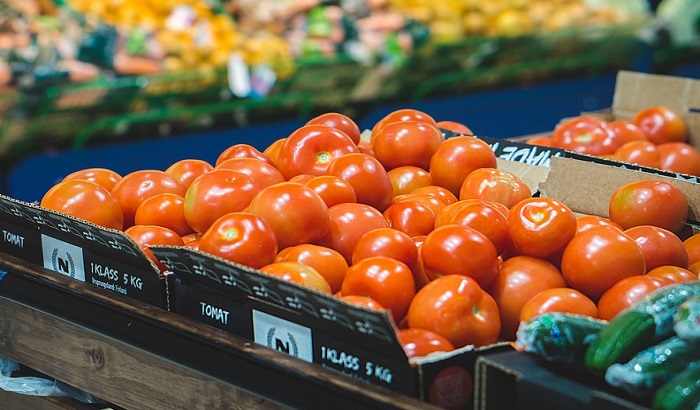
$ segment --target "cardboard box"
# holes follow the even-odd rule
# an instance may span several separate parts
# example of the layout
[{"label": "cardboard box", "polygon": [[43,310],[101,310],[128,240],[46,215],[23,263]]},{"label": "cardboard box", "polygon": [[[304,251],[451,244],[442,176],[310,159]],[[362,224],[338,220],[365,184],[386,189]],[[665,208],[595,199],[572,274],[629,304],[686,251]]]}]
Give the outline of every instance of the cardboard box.
[{"label": "cardboard box", "polygon": [[0,194],[0,229],[2,236],[0,243],[0,252],[14,256],[28,262],[76,279],[169,310],[169,290],[175,277],[171,275],[160,276],[157,269],[132,239],[120,231],[108,229],[56,212],[42,208],[34,204],[20,201]]},{"label": "cardboard box", "polygon": [[477,358],[476,371],[475,410],[521,410],[538,408],[554,410],[558,409],[573,410],[649,410],[645,404],[620,395],[601,383],[594,383],[560,367],[549,366],[531,353],[511,351],[491,354]]},{"label": "cardboard box", "polygon": [[460,408],[471,408],[474,366],[477,357],[490,352],[513,349],[509,343],[500,343],[478,349],[468,346],[452,352],[409,361],[397,339],[395,326],[388,312],[381,312],[348,304],[335,297],[296,284],[263,274],[253,269],[192,249],[180,247],[159,246],[151,248],[154,254],[177,275],[174,311],[187,317],[225,330],[258,343],[332,370],[347,376],[431,403],[460,404]]}]

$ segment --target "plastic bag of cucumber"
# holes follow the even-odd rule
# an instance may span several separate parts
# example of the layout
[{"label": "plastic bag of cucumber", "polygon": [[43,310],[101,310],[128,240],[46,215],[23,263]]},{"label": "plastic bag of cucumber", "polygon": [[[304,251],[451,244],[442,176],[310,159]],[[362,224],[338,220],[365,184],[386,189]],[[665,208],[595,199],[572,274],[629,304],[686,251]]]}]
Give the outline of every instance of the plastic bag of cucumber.
[{"label": "plastic bag of cucumber", "polygon": [[643,400],[648,400],[654,410],[700,409],[700,280],[669,285],[647,295],[620,313],[608,322],[585,316],[556,312],[545,313],[521,324],[517,332],[516,348],[533,353],[546,360],[570,367],[585,369],[592,375],[603,379],[609,384]]}]

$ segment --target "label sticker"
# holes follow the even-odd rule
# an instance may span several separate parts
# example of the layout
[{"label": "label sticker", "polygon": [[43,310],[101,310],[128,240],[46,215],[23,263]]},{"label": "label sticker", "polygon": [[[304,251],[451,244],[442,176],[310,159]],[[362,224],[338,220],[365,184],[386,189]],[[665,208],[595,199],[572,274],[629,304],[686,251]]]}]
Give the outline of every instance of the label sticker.
[{"label": "label sticker", "polygon": [[86,278],[82,248],[43,234],[41,236],[43,260],[44,267],[67,276],[77,279],[84,282]]},{"label": "label sticker", "polygon": [[313,362],[312,333],[310,328],[279,318],[257,310],[252,310],[253,322],[253,330],[255,342],[299,358],[308,362]]}]

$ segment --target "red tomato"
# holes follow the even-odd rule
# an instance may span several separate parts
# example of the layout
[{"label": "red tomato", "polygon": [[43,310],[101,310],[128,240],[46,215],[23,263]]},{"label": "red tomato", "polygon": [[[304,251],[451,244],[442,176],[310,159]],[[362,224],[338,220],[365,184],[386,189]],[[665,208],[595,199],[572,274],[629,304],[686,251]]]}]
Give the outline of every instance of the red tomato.
[{"label": "red tomato", "polygon": [[432,184],[432,180],[429,172],[419,167],[411,165],[407,165],[394,168],[388,171],[388,175],[392,185],[393,198],[399,195],[409,194],[418,188],[428,186]]},{"label": "red tomato", "polygon": [[476,201],[461,207],[447,223],[457,224],[473,228],[485,235],[491,241],[495,248],[498,255],[501,255],[506,249],[510,241],[508,230],[508,217],[487,201]]},{"label": "red tomato", "polygon": [[259,268],[272,262],[277,254],[277,241],[270,225],[262,217],[244,212],[230,212],[217,219],[211,225],[201,236],[199,240],[199,249],[203,251],[230,261],[255,268]]},{"label": "red tomato", "polygon": [[369,296],[353,295],[348,295],[344,296],[342,295],[338,297],[344,301],[348,303],[353,305],[375,310],[387,310],[383,306]]},{"label": "red tomato", "polygon": [[569,286],[583,293],[590,298],[595,301],[608,289],[618,281],[628,276],[642,275],[646,272],[646,268],[643,254],[636,242],[617,228],[605,226],[591,228],[581,233],[576,234],[569,242],[563,253],[561,261],[561,272]]},{"label": "red tomato", "polygon": [[501,338],[507,340],[515,340],[516,332],[520,322],[520,314],[524,304],[542,290],[553,288],[559,288],[567,286],[563,276],[555,266],[543,259],[527,256],[514,256],[504,261],[498,270],[495,280],[485,289],[494,299],[498,305],[501,322]]},{"label": "red tomato", "polygon": [[260,160],[274,166],[274,162],[266,155],[251,145],[242,143],[238,143],[226,148],[217,158],[215,165],[217,167],[223,162],[229,159],[236,158],[252,158]]},{"label": "red tomato", "polygon": [[441,408],[453,410],[468,408],[472,402],[474,383],[473,378],[469,371],[463,367],[453,365],[444,368],[437,373],[430,384],[428,396],[428,402]]},{"label": "red tomato", "polygon": [[50,188],[43,196],[40,202],[41,207],[88,221],[96,225],[111,229],[123,230],[123,213],[119,203],[106,188],[96,182],[85,179],[76,179],[62,180]]},{"label": "red tomato", "polygon": [[383,215],[391,228],[405,233],[411,237],[419,235],[426,235],[433,230],[435,217],[435,212],[423,202],[407,200],[395,203],[385,210]]},{"label": "red tomato", "polygon": [[598,310],[601,319],[610,320],[623,310],[642,298],[642,297],[651,292],[672,283],[670,280],[646,275],[636,275],[621,279],[603,293],[598,302]]},{"label": "red tomato", "polygon": [[540,146],[547,147],[552,147],[552,140],[550,136],[535,136],[530,138],[529,138],[525,141],[527,144]]},{"label": "red tomato", "polygon": [[632,164],[636,164],[642,166],[659,169],[660,167],[660,156],[656,144],[646,140],[635,140],[626,143],[619,147],[615,152],[615,156],[621,161]]},{"label": "red tomato", "polygon": [[448,130],[461,135],[471,136],[475,134],[473,132],[469,127],[462,123],[454,121],[445,120],[439,121],[435,124],[438,128]]},{"label": "red tomato", "polygon": [[487,287],[496,277],[498,266],[498,257],[495,247],[487,237],[475,229],[461,225],[449,224],[432,230],[426,237],[421,249],[421,256],[426,274],[433,280],[441,276],[456,274],[465,275],[471,277],[483,288]]},{"label": "red tomato", "polygon": [[327,174],[335,176],[343,179],[350,183],[354,188],[358,203],[366,204],[371,206],[382,212],[391,204],[393,190],[391,182],[387,172],[376,158],[366,154],[360,153],[346,154],[332,161],[328,167]]},{"label": "red tomato", "polygon": [[457,197],[463,182],[467,175],[478,168],[488,167],[493,168],[497,167],[497,163],[495,154],[489,145],[484,141],[474,137],[462,136],[447,139],[438,147],[431,158],[429,169],[432,179],[433,184],[446,188]]},{"label": "red tomato", "polygon": [[143,201],[136,211],[134,219],[136,225],[156,225],[165,227],[175,231],[178,235],[183,236],[193,233],[194,231],[187,222],[184,212],[185,199],[179,195],[171,193],[161,193],[153,196]]},{"label": "red tomato", "polygon": [[323,246],[312,244],[302,244],[294,246],[288,247],[279,251],[274,260],[276,262],[293,261],[302,263],[312,267],[320,274],[324,277],[330,286],[333,293],[337,292],[340,288],[344,277],[348,269],[348,265],[345,259],[341,254],[334,250]]},{"label": "red tomato", "polygon": [[251,200],[261,189],[249,175],[229,169],[217,168],[200,176],[191,183],[184,196],[185,200],[184,213],[188,224],[197,232],[204,233],[212,223],[222,216],[231,212],[241,212],[249,205]]},{"label": "red tomato", "polygon": [[285,280],[299,284],[326,294],[330,294],[331,290],[330,286],[325,279],[312,267],[302,263],[290,261],[284,262],[273,262],[258,269],[264,273]]},{"label": "red tomato", "polygon": [[383,256],[374,256],[362,260],[350,266],[346,274],[341,287],[341,294],[345,296],[350,295],[362,295],[369,296],[391,312],[394,321],[398,324],[404,317],[415,294],[415,285],[411,269],[405,264],[395,259]]},{"label": "red tomato", "polygon": [[375,135],[372,144],[374,155],[387,170],[402,166],[415,166],[428,171],[431,157],[444,140],[442,133],[435,125],[414,121],[402,121],[387,124]]},{"label": "red tomato", "polygon": [[647,140],[657,144],[669,142],[685,142],[688,138],[688,128],[683,118],[677,113],[668,107],[660,106],[651,106],[637,112],[632,119],[631,122],[638,126],[645,133]]},{"label": "red tomato", "polygon": [[595,318],[598,318],[598,312],[596,304],[588,297],[582,293],[574,289],[567,287],[559,287],[546,289],[538,293],[528,300],[523,306],[520,313],[520,322],[528,322],[538,315],[550,312],[560,312],[583,315]]},{"label": "red tomato", "polygon": [[695,262],[689,265],[687,270],[694,274],[700,276],[700,260],[699,262]]},{"label": "red tomato", "polygon": [[381,213],[376,209],[368,205],[357,203],[342,203],[329,208],[328,212],[330,217],[330,228],[327,235],[317,242],[318,244],[329,247],[341,253],[349,264],[352,262],[352,253],[357,242],[364,233],[375,228],[381,228],[389,226]]},{"label": "red tomato", "polygon": [[71,173],[65,176],[62,181],[74,180],[75,179],[87,180],[98,184],[105,188],[109,192],[114,186],[114,185],[122,179],[122,176],[113,170],[104,168],[86,168]]},{"label": "red tomato", "polygon": [[183,246],[184,243],[180,235],[173,231],[164,227],[152,225],[136,225],[126,229],[124,233],[135,241],[146,255],[156,266],[161,274],[169,270],[163,263],[158,260],[149,248],[152,245],[160,245]]},{"label": "red tomato", "polygon": [[286,179],[300,174],[323,175],[332,161],[346,154],[358,152],[357,146],[347,135],[338,129],[320,125],[305,125],[292,132],[285,140],[280,149],[276,164],[279,169]]},{"label": "red tomato", "polygon": [[627,142],[634,141],[646,140],[646,135],[641,129],[630,121],[620,119],[611,121],[607,124],[613,132],[613,145],[616,150]]},{"label": "red tomato", "polygon": [[427,194],[417,194],[411,193],[394,198],[393,203],[397,203],[407,201],[415,201],[420,202],[427,206],[437,215],[446,205],[437,197],[433,195]]},{"label": "red tomato", "polygon": [[164,172],[181,181],[187,189],[195,179],[201,175],[214,169],[214,167],[209,163],[200,159],[183,159],[171,164]]},{"label": "red tomato", "polygon": [[689,260],[688,264],[690,265],[696,262],[700,261],[700,233],[695,233],[683,240],[683,244],[689,256]]},{"label": "red tomato", "polygon": [[665,229],[649,225],[640,225],[625,230],[624,233],[633,239],[640,248],[644,256],[647,271],[663,265],[674,265],[684,268],[688,268],[688,254],[681,239],[675,234]]},{"label": "red tomato", "polygon": [[359,144],[361,137],[361,132],[357,124],[349,117],[343,114],[335,112],[327,112],[317,116],[308,121],[305,125],[322,125],[338,129],[347,135],[356,145]]},{"label": "red tomato", "polygon": [[273,163],[276,167],[278,165],[278,161],[280,150],[286,139],[287,138],[279,138],[273,142],[263,151],[263,155],[269,158]]},{"label": "red tomato", "polygon": [[331,175],[324,175],[320,176],[314,176],[304,183],[322,198],[328,207],[341,203],[350,202],[356,202],[357,198],[353,186],[348,182],[342,178]]},{"label": "red tomato", "polygon": [[622,230],[622,227],[618,224],[611,221],[610,219],[595,215],[581,215],[576,218],[577,229],[577,233],[582,232],[590,228],[598,226],[611,226],[616,228]]},{"label": "red tomato", "polygon": [[395,229],[386,227],[388,228],[378,228],[365,232],[357,241],[352,254],[352,264],[357,264],[360,260],[375,256],[386,256],[400,261],[407,265],[412,271],[415,267],[418,259],[418,250],[414,242],[409,235]]},{"label": "red tomato", "polygon": [[449,352],[455,349],[448,339],[434,332],[425,329],[415,328],[399,329],[397,337],[408,358],[419,357],[424,357],[436,352]]},{"label": "red tomato", "polygon": [[386,115],[375,124],[371,131],[370,142],[373,143],[376,136],[382,129],[385,125],[396,122],[415,121],[430,124],[436,126],[437,123],[432,116],[422,111],[408,108],[404,108],[393,111]]},{"label": "red tomato", "polygon": [[322,198],[307,186],[291,182],[282,182],[262,189],[259,193],[254,196],[247,209],[251,213],[261,216],[270,224],[275,235],[280,249],[305,243],[311,243],[321,239],[329,232],[330,225],[329,210]]},{"label": "red tomato", "polygon": [[261,189],[271,185],[285,181],[285,179],[281,172],[274,166],[262,160],[255,158],[230,158],[219,163],[216,167],[218,169],[228,169],[240,172],[251,177],[253,180]]},{"label": "red tomato", "polygon": [[675,265],[665,265],[663,266],[659,266],[648,271],[646,275],[647,276],[655,277],[670,280],[668,281],[678,283],[682,282],[697,281],[698,277],[697,273],[693,273],[690,269],[686,269]]},{"label": "red tomato", "polygon": [[576,218],[573,212],[564,204],[556,199],[544,197],[535,197],[520,201],[511,208],[508,215],[508,230],[512,244],[519,253],[542,258],[546,258],[563,249],[576,232]]},{"label": "red tomato", "polygon": [[173,193],[184,197],[187,189],[181,181],[162,171],[156,170],[137,170],[126,175],[115,185],[111,191],[112,196],[120,203],[124,217],[124,228],[128,228],[134,224],[134,218],[136,210],[141,203],[146,199],[154,195],[162,193]]},{"label": "red tomato", "polygon": [[445,205],[449,205],[458,201],[458,199],[452,192],[445,188],[440,186],[434,185],[429,185],[425,186],[419,187],[410,192],[412,194],[425,194],[430,195],[435,197],[445,204]]},{"label": "red tomato", "polygon": [[407,321],[409,328],[421,328],[443,335],[457,348],[472,345],[478,347],[494,343],[498,340],[501,328],[498,307],[495,301],[488,293],[484,291],[474,279],[463,275],[447,275],[435,279],[427,284],[417,292],[410,304],[407,316]]},{"label": "red tomato", "polygon": [[306,174],[299,174],[289,179],[288,182],[294,182],[299,183],[305,185],[312,179],[317,177],[316,175]]},{"label": "red tomato", "polygon": [[700,154],[693,146],[683,142],[670,142],[657,145],[657,150],[659,154],[660,164],[661,169],[668,170],[677,173],[700,176]]},{"label": "red tomato", "polygon": [[466,176],[460,188],[459,195],[459,200],[468,199],[482,199],[501,203],[510,208],[517,203],[532,196],[532,192],[525,182],[516,175],[508,171],[489,167],[484,167],[473,171]]},{"label": "red tomato", "polygon": [[610,154],[614,153],[616,148],[612,141],[614,134],[608,125],[606,121],[596,117],[582,115],[563,122],[556,126],[551,138],[551,143],[553,147],[562,148],[568,150],[590,155],[597,155]]},{"label": "red tomato", "polygon": [[686,221],[689,212],[688,201],[684,193],[672,183],[660,179],[647,178],[624,184],[616,189],[609,200],[609,216],[612,221],[617,223],[624,229],[628,229],[634,226],[645,225],[651,225],[660,227],[676,233],[680,232]]}]

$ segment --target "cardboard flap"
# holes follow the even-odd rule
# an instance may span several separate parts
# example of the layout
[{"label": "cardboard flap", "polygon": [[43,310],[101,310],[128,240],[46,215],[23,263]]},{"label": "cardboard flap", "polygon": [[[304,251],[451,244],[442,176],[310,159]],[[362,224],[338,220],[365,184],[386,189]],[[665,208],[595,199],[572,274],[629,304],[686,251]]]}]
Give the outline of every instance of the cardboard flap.
[{"label": "cardboard flap", "polygon": [[550,168],[543,166],[511,161],[497,158],[497,168],[503,170],[508,171],[514,174],[527,184],[533,195],[538,191],[540,183],[545,180]]}]

